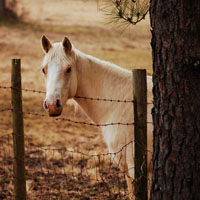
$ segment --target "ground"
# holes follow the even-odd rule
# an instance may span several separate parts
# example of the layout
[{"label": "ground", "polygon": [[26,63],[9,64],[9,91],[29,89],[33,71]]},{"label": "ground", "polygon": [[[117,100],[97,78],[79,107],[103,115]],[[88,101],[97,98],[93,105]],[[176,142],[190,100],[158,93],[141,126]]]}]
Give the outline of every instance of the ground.
[{"label": "ground", "polygon": [[[114,63],[128,69],[139,68],[146,68],[149,75],[152,73],[152,65],[150,41],[150,29],[148,17],[136,26],[124,28],[124,24],[110,24],[111,19],[106,16],[102,9],[104,5],[101,1],[87,0],[79,0],[57,1],[53,0],[47,1],[43,0],[27,1],[23,0],[18,2],[15,9],[22,22],[0,19],[0,86],[10,86],[11,72],[11,58],[20,58],[22,63],[22,87],[36,90],[45,91],[44,82],[44,78],[41,71],[41,66],[43,55],[40,42],[41,38],[44,34],[53,42],[61,41],[65,36],[69,37],[76,48],[86,53]],[[37,157],[41,155],[44,157],[44,150],[39,149],[43,146],[54,149],[66,148],[74,151],[83,152],[86,154],[98,154],[103,152],[107,153],[107,149],[100,132],[98,128],[71,123],[64,121],[55,121],[53,118],[24,114],[25,138],[30,138],[26,144],[27,151],[31,154],[26,158],[28,179],[27,184],[29,199],[35,199],[34,194],[46,190],[45,194],[47,199],[61,199],[52,196],[48,198],[46,194],[48,193],[48,183],[45,189],[38,186],[46,183],[47,176],[52,174],[48,170],[53,170],[44,164],[42,168],[43,171],[47,170],[49,174],[44,172],[43,182],[38,182],[37,175],[37,173],[43,173],[37,169],[41,168]],[[69,170],[59,163],[61,153],[58,153],[52,157],[48,155],[45,157],[53,167],[59,170],[54,175],[54,182],[51,181],[50,187],[64,187],[59,189],[60,193],[64,191],[66,185],[74,186],[67,194],[66,199],[81,199],[114,199],[121,198],[113,195],[118,195],[123,193],[110,192],[114,189],[108,189],[104,180],[101,175],[101,181],[92,182],[87,176],[82,176],[77,171],[82,169],[82,161],[86,159],[89,164],[88,157],[82,159],[81,155],[78,163],[78,156],[73,159],[77,159],[73,170],[77,173],[75,178],[64,177],[66,173],[61,173],[62,169]],[[0,159],[1,164],[0,171],[0,180],[8,181],[4,185],[11,187],[10,189],[3,187],[1,182],[0,190],[4,191],[0,199],[9,199],[8,196],[12,199],[13,191],[11,180],[12,149],[8,148],[11,144],[6,146],[5,138],[11,136],[5,136],[0,139],[2,153]],[[45,95],[42,93],[23,91],[23,100],[24,112],[28,112],[45,114],[43,110],[42,105]],[[12,131],[11,111],[0,112],[0,136],[6,135],[11,135]],[[63,117],[70,118],[74,120],[89,121],[81,111],[75,111],[73,106],[69,105],[64,108]],[[11,100],[10,89],[0,89],[0,110],[11,107]],[[120,186],[125,192],[125,182],[116,180]],[[68,155],[65,159],[64,163],[68,162],[72,155]],[[109,180],[108,173],[105,172],[106,180],[113,182]],[[77,192],[77,188],[85,188],[85,190]],[[96,160],[91,166],[95,169]],[[31,152],[30,148],[39,150]],[[65,184],[60,183],[61,180],[65,180]],[[109,170],[110,167],[106,165],[105,169]],[[35,166],[35,171],[29,170]],[[113,169],[116,174],[117,168]],[[29,177],[36,177],[34,180]],[[106,193],[102,192],[107,188]],[[105,159],[110,159],[107,155]],[[43,175],[38,175],[41,179]],[[81,178],[82,182],[78,182]]]}]

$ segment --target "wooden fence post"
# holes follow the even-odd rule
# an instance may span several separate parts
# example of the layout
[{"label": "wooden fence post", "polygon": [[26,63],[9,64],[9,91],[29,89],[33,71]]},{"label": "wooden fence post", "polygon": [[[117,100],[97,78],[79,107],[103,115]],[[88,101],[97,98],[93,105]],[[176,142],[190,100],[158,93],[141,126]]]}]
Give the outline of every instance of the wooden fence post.
[{"label": "wooden fence post", "polygon": [[134,108],[134,120],[135,124],[134,128],[135,144],[134,148],[135,152],[135,172],[134,191],[136,199],[137,200],[147,200],[147,179],[148,181],[147,174],[147,85],[146,70],[140,69],[135,69],[132,71],[133,79],[133,86]]},{"label": "wooden fence post", "polygon": [[26,198],[26,191],[25,170],[25,165],[24,160],[25,156],[24,139],[24,125],[23,120],[22,99],[22,92],[20,88],[21,88],[21,63],[20,59],[12,59],[12,69],[11,82],[12,90],[11,88],[12,98],[12,107],[13,129],[13,140],[14,162],[13,170],[14,174],[14,184],[15,200],[25,200]]}]

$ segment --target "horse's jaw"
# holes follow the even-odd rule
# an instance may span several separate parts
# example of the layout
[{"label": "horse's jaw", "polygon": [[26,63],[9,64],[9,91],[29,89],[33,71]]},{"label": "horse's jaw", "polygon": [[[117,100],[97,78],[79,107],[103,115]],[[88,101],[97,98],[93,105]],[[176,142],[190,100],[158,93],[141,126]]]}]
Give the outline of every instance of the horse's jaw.
[{"label": "horse's jaw", "polygon": [[60,116],[62,112],[58,113],[52,113],[54,114],[49,113],[49,116],[52,117],[56,117]]}]

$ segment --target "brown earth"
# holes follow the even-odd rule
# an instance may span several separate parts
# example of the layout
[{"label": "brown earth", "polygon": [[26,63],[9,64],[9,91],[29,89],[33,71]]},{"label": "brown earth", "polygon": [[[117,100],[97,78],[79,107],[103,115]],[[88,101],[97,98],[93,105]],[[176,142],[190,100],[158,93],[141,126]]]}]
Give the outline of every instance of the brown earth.
[{"label": "brown earth", "polygon": [[[150,28],[148,19],[133,27],[129,27],[124,30],[124,26],[120,24],[107,24],[108,20],[103,12],[99,10],[103,4],[90,0],[77,0],[59,1],[51,0],[47,1],[43,0],[27,1],[23,0],[17,3],[16,10],[19,16],[23,19],[23,23],[18,21],[8,20],[0,20],[0,86],[10,86],[11,68],[11,58],[21,58],[22,64],[22,80],[23,88],[45,91],[43,76],[41,72],[41,64],[43,56],[40,43],[41,36],[44,34],[50,38],[53,42],[61,41],[66,35],[71,39],[75,47],[86,53],[112,62],[128,69],[137,68],[146,68],[150,75],[152,71],[152,67],[150,41]],[[74,165],[75,179],[67,177],[65,173],[60,173],[63,169],[67,170],[67,168],[63,167],[63,163],[59,164],[60,155],[55,154],[53,158],[47,157],[48,163],[51,167],[56,168],[58,173],[54,173],[44,163],[41,172],[38,158],[45,158],[41,150],[36,151],[35,149],[45,146],[58,149],[65,148],[78,152],[82,152],[92,154],[107,153],[106,147],[98,128],[77,124],[70,123],[66,121],[57,121],[51,118],[26,114],[24,115],[25,135],[27,138],[31,138],[27,144],[27,152],[29,152],[26,158],[27,182],[28,194],[30,199],[38,199],[36,196],[43,191],[44,196],[39,199],[120,199],[123,192],[112,192],[116,186],[110,186],[109,190],[102,180],[94,182],[87,176],[81,176],[79,172],[81,163],[78,163],[78,157],[79,155],[79,162],[84,162],[80,154],[76,157],[77,161]],[[2,146],[0,156],[0,190],[4,191],[4,196],[0,196],[0,199],[12,199],[13,192],[12,181],[12,151],[5,141],[3,136],[1,142]],[[29,112],[45,114],[42,108],[42,102],[45,96],[39,93],[23,91],[23,98],[24,112]],[[0,136],[12,133],[11,111],[0,112]],[[69,105],[64,108],[63,117],[69,118],[74,120],[89,121],[79,110],[75,112],[73,106]],[[10,89],[0,89],[0,110],[11,107],[10,103],[11,101]],[[120,182],[124,192],[125,185],[124,181],[112,180],[106,170],[109,169],[105,161],[105,171],[107,183]],[[59,192],[59,195],[51,197],[47,195],[49,191]],[[70,162],[67,156],[64,162],[65,164]],[[91,168],[95,171],[95,164],[93,163]],[[55,179],[47,179],[49,175]],[[46,170],[50,170],[49,173],[42,172]],[[117,169],[113,168],[115,175]],[[104,193],[105,190],[110,192]],[[34,149],[32,153],[30,149]],[[55,187],[55,191],[51,188]]]}]

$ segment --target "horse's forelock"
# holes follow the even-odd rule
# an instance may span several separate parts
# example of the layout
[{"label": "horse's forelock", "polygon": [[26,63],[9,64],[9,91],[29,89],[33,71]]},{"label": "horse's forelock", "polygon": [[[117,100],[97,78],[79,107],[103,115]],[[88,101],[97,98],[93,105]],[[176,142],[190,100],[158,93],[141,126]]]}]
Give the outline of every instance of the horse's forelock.
[{"label": "horse's forelock", "polygon": [[71,63],[73,60],[73,53],[69,54],[71,55],[66,55],[65,51],[63,50],[62,43],[53,43],[52,47],[49,52],[45,55],[44,61],[44,65],[50,63],[53,59],[55,62],[55,59],[58,63],[62,62],[60,63],[66,63],[64,64]]}]

